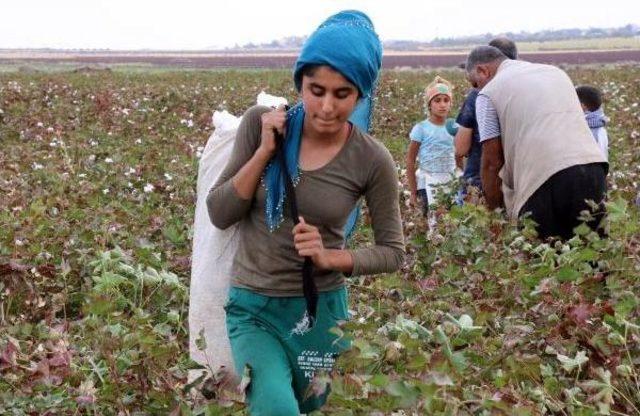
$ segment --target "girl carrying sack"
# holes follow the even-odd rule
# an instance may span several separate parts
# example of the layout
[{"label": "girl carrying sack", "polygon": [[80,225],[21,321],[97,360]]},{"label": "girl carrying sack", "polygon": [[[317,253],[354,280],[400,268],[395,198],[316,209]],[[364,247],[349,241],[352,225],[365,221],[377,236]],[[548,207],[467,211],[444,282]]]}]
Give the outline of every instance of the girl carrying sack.
[{"label": "girl carrying sack", "polygon": [[[319,409],[326,400],[328,389],[309,388],[316,375],[331,372],[337,355],[349,345],[331,333],[330,329],[349,318],[345,276],[391,272],[399,269],[405,257],[399,206],[398,177],[395,163],[385,146],[367,134],[375,86],[382,59],[382,48],[370,18],[358,11],[344,11],[330,17],[308,38],[294,66],[294,83],[300,95],[300,102],[289,110],[256,106],[246,112],[239,127],[230,160],[206,199],[212,223],[223,230],[238,224],[239,243],[232,265],[230,294],[225,305],[227,328],[236,372],[251,377],[246,392],[251,415],[297,415]],[[345,249],[345,227],[354,209],[363,196],[369,209],[375,242],[367,248]],[[306,257],[311,263],[310,281],[302,275]],[[277,135],[283,135],[281,158],[276,157]],[[299,218],[291,218],[291,198],[296,202]]]}]

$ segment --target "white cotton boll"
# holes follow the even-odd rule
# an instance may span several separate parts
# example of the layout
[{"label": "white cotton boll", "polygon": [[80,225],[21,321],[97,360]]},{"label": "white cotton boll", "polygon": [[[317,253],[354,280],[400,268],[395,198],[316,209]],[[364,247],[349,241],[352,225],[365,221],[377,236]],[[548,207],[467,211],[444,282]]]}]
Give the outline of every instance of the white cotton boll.
[{"label": "white cotton boll", "polygon": [[143,189],[145,193],[149,193],[153,192],[155,188],[152,184],[148,183],[144,186],[144,188]]}]

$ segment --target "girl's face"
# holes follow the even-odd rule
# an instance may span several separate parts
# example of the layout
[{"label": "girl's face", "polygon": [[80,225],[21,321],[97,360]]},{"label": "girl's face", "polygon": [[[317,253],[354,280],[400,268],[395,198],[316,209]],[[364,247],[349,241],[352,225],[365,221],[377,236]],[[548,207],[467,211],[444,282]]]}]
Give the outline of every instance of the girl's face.
[{"label": "girl's face", "polygon": [[430,114],[438,117],[445,118],[447,117],[451,109],[452,104],[451,100],[449,96],[444,94],[438,94],[431,100],[429,104],[429,108]]},{"label": "girl's face", "polygon": [[305,110],[305,126],[315,133],[325,135],[338,134],[344,126],[355,107],[359,96],[358,88],[338,72],[327,66],[319,66],[312,75],[303,75],[301,91],[301,96]]}]

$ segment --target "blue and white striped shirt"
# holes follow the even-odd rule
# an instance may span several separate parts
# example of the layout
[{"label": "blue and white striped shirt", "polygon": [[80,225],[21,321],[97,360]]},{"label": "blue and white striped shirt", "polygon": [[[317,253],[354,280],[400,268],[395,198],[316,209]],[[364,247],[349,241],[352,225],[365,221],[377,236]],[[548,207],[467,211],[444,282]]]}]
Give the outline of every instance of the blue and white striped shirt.
[{"label": "blue and white striped shirt", "polygon": [[476,102],[476,119],[477,119],[480,142],[500,136],[501,132],[500,124],[497,112],[490,98],[482,93],[479,93]]}]

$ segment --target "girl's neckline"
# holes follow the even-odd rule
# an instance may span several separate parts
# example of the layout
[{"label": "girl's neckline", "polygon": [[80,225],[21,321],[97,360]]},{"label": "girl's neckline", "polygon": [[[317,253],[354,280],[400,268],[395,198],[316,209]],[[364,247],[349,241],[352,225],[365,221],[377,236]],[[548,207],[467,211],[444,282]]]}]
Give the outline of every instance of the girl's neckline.
[{"label": "girl's neckline", "polygon": [[338,159],[339,159],[344,152],[347,147],[352,140],[355,134],[356,126],[349,122],[348,122],[350,126],[350,130],[349,134],[347,138],[339,150],[334,157],[329,160],[323,165],[315,169],[309,170],[302,169],[299,165],[298,168],[301,173],[309,174],[318,173],[325,169],[332,164]]},{"label": "girl's neckline", "polygon": [[438,124],[434,122],[429,118],[425,119],[431,124],[434,126],[441,127],[445,126],[446,124],[446,120],[447,119],[443,120],[442,124]]}]

